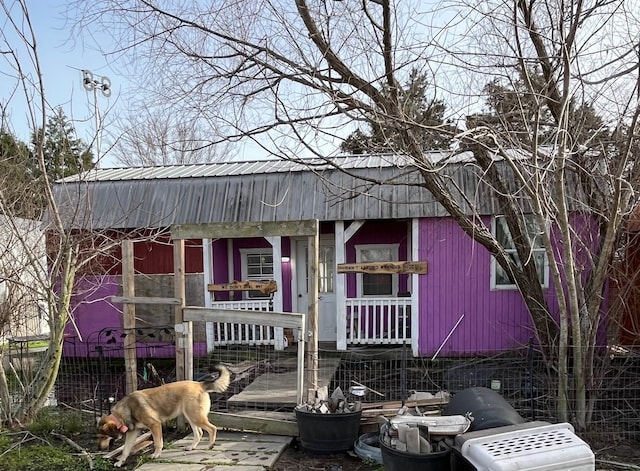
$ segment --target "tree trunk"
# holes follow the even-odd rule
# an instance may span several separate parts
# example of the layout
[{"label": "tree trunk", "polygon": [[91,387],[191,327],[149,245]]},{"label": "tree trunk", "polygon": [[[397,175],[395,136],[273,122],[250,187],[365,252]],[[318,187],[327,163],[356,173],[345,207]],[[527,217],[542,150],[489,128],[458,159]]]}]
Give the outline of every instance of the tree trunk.
[{"label": "tree trunk", "polygon": [[66,251],[63,266],[58,303],[49,302],[50,316],[50,343],[44,360],[39,367],[36,376],[32,381],[27,392],[27,397],[21,405],[17,416],[21,423],[28,423],[32,421],[37,413],[43,406],[54,388],[58,373],[62,355],[65,329],[69,316],[69,311],[75,276],[76,264],[75,249],[71,244],[64,247]]}]

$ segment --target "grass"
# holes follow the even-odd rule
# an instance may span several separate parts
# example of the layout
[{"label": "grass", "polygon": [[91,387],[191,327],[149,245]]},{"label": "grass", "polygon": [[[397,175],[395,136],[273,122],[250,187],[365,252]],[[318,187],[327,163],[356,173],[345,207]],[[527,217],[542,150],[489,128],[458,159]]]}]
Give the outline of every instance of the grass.
[{"label": "grass", "polygon": [[[90,441],[95,448],[95,437],[94,428],[89,418],[72,411],[64,411],[52,408],[45,408],[38,415],[31,425],[26,430],[16,431],[0,430],[0,459],[2,471],[85,471],[90,469],[88,455],[84,455],[74,448],[60,436],[66,437],[85,449]],[[113,469],[112,464],[101,457],[91,457],[94,471],[104,471]]]},{"label": "grass", "polygon": [[31,433],[38,434],[44,434],[54,432],[60,433],[67,436],[79,434],[85,430],[88,424],[86,418],[78,412],[72,411],[65,411],[60,409],[48,407],[41,410],[34,421],[28,429]]}]

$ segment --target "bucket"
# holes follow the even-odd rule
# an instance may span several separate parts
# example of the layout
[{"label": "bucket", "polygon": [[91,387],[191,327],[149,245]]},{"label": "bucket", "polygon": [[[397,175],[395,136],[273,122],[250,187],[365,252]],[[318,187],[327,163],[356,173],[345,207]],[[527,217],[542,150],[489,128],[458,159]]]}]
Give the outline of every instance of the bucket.
[{"label": "bucket", "polygon": [[400,451],[385,444],[383,438],[386,425],[382,425],[381,429],[379,446],[380,445],[382,460],[385,471],[451,471],[451,449],[449,448],[443,451],[428,453],[417,454]]},{"label": "bucket", "polygon": [[469,431],[475,431],[504,426],[520,424],[526,422],[511,405],[506,401],[502,395],[491,389],[482,387],[473,387],[461,391],[457,393],[450,399],[448,404],[443,411],[443,415],[466,415],[470,413],[472,420]]},{"label": "bucket", "polygon": [[296,409],[295,411],[298,428],[298,433],[301,446],[309,451],[317,453],[331,453],[345,451],[351,449],[358,436],[362,411],[339,413],[330,413],[326,414],[309,412]]}]

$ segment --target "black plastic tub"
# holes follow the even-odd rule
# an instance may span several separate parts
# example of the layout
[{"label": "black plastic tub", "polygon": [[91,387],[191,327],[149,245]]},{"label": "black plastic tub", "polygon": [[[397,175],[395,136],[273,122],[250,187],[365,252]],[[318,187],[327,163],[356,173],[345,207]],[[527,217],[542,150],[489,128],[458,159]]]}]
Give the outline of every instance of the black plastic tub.
[{"label": "black plastic tub", "polygon": [[468,431],[475,431],[504,426],[520,424],[526,422],[513,407],[506,401],[502,395],[488,388],[480,387],[472,387],[461,391],[457,393],[450,399],[448,404],[443,411],[443,415],[461,415],[465,416],[470,413],[473,420]]},{"label": "black plastic tub", "polygon": [[296,418],[298,426],[298,433],[301,446],[307,450],[316,453],[325,454],[346,451],[352,448],[358,436],[362,411],[341,413],[330,413],[326,414],[309,412],[296,409]]},{"label": "black plastic tub", "polygon": [[428,453],[416,454],[399,451],[385,444],[383,437],[385,430],[384,425],[381,429],[379,446],[381,450],[382,460],[385,471],[451,471],[451,449],[449,448],[443,451]]}]

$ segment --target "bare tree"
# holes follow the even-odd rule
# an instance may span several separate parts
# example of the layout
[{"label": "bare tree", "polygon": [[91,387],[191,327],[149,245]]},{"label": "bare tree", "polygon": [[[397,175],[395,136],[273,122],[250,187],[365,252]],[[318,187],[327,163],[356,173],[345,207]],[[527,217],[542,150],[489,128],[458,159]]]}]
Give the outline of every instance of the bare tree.
[{"label": "bare tree", "polygon": [[[470,237],[484,246],[520,291],[530,313],[538,341],[558,382],[558,411],[560,420],[572,419],[579,429],[587,426],[596,396],[586,392],[596,387],[598,330],[607,307],[605,291],[610,269],[639,180],[634,149],[638,114],[637,7],[619,0],[560,2],[549,0],[462,0],[443,2],[426,11],[421,2],[296,0],[291,2],[273,0],[179,4],[149,0],[99,1],[87,5],[77,2],[78,28],[98,22],[114,34],[119,54],[128,49],[130,64],[145,82],[162,85],[149,93],[180,116],[197,117],[230,128],[229,137],[256,139],[267,132],[274,145],[269,150],[282,159],[295,159],[305,153],[327,158],[359,123],[375,123],[394,133],[388,150],[408,155],[420,173],[422,183]],[[452,112],[442,120],[456,122],[480,111],[485,98],[491,97],[485,86],[490,83],[520,91],[513,107],[495,109],[494,120],[468,121],[470,127],[455,137],[461,150],[472,150],[481,185],[499,201],[503,230],[515,244],[511,252],[482,220],[481,200],[464,199],[439,170],[447,162],[432,162],[421,145],[424,132],[437,133],[447,129],[419,122],[402,97],[401,87],[412,71],[426,77]],[[608,139],[590,139],[601,130],[587,129],[578,114],[590,107],[604,117],[601,131]],[[557,307],[548,301],[538,269],[542,259],[549,265],[550,283],[559,301]],[[515,118],[523,125],[513,132],[510,125]]]},{"label": "bare tree", "polygon": [[116,123],[116,135],[112,153],[116,161],[127,166],[141,166],[187,164],[227,161],[232,159],[235,155],[232,144],[228,142],[219,142],[213,145],[211,141],[216,141],[215,130],[202,131],[202,123],[185,120],[183,116],[156,109],[144,105],[125,117],[121,117]]},{"label": "bare tree", "polygon": [[[0,1],[0,22],[4,25],[0,34],[0,70],[3,76],[1,169],[0,184],[0,339],[0,352],[0,425],[27,424],[45,403],[54,387],[61,361],[65,328],[72,319],[71,294],[77,294],[75,282],[78,274],[97,268],[97,258],[109,255],[118,241],[112,234],[100,236],[84,224],[82,231],[64,222],[84,215],[75,208],[59,208],[53,195],[50,178],[55,176],[50,170],[45,133],[48,116],[54,116],[57,110],[47,102],[39,54],[39,45],[26,1]],[[16,365],[4,361],[7,350],[4,345],[10,337],[46,334],[48,345],[38,362]],[[33,134],[33,146],[26,153],[26,146],[11,138],[11,121],[5,112],[18,100],[27,108],[27,127]],[[23,368],[32,367],[32,372],[19,382],[20,392],[8,389]],[[77,149],[79,155],[85,155],[87,149]]]}]

